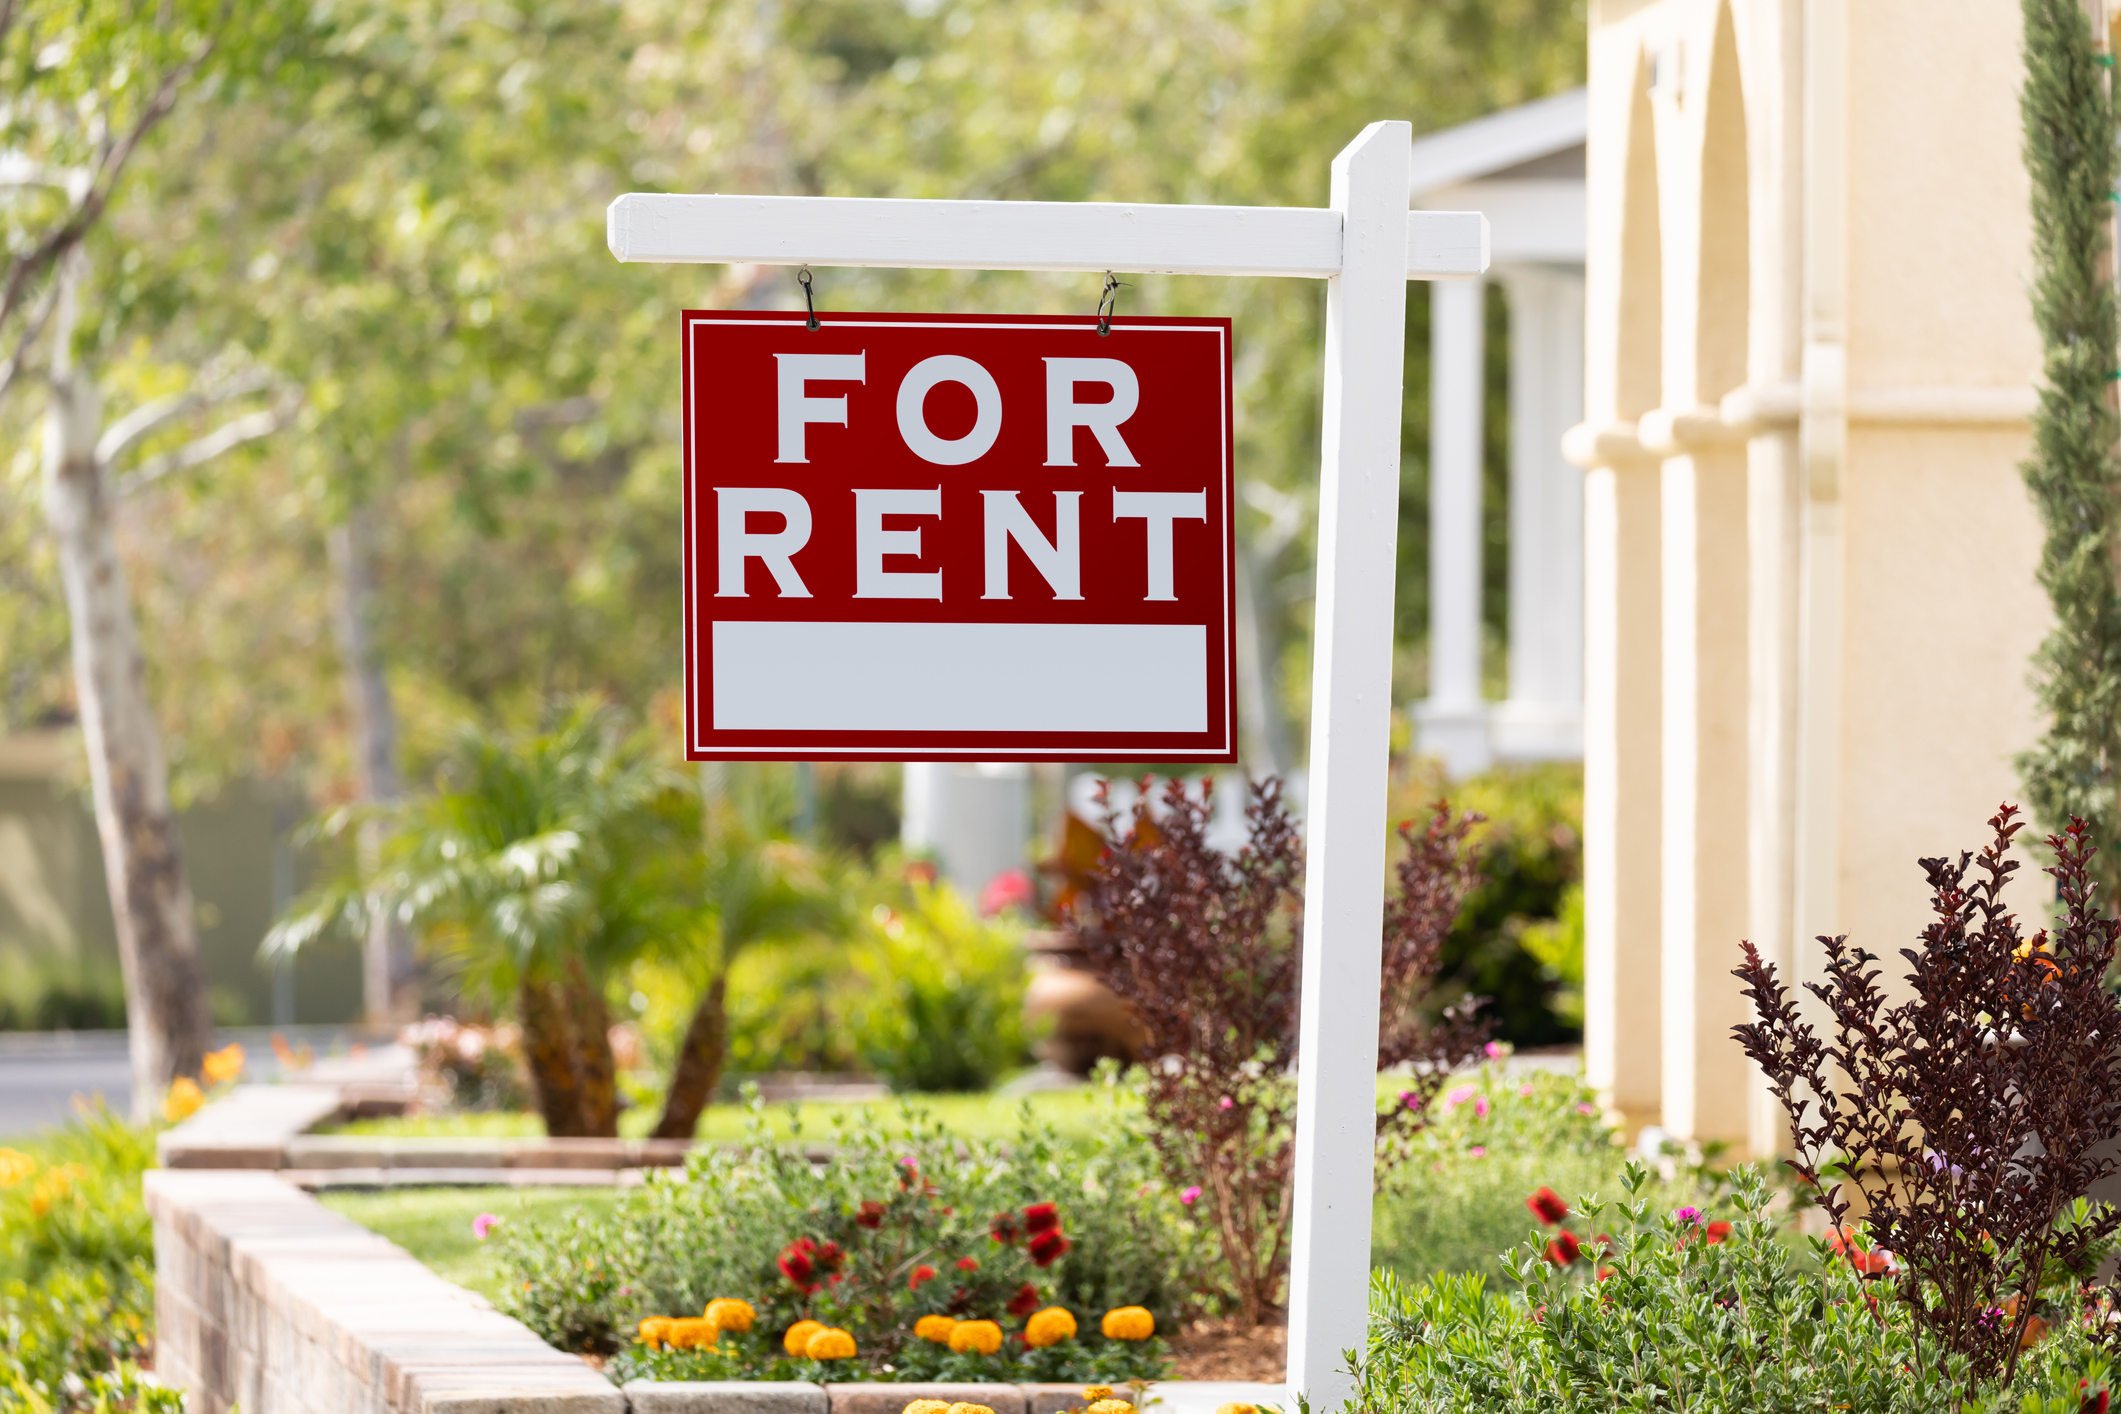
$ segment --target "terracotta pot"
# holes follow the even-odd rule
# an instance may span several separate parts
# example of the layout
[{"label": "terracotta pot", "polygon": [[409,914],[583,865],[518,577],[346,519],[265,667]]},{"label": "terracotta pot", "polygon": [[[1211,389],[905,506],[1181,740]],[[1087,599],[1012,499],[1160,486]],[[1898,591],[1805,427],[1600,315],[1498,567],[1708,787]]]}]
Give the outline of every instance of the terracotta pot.
[{"label": "terracotta pot", "polygon": [[1042,1059],[1073,1073],[1086,1075],[1103,1056],[1138,1059],[1149,1037],[1123,1001],[1083,966],[1084,956],[1064,932],[1033,933],[1026,941],[1031,970],[1024,1001],[1025,1018],[1035,1027],[1050,1023],[1050,1029],[1038,1048]]}]

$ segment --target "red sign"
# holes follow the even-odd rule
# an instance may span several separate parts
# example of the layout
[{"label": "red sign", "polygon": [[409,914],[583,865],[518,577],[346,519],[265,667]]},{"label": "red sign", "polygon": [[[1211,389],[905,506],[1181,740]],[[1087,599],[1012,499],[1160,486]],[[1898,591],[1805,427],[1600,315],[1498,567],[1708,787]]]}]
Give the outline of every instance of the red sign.
[{"label": "red sign", "polygon": [[924,759],[1233,762],[1236,758],[1230,344],[1228,319],[1116,318],[1104,338],[1089,317],[836,314],[811,331],[802,313],[686,311],[684,318],[687,747],[692,759]]}]

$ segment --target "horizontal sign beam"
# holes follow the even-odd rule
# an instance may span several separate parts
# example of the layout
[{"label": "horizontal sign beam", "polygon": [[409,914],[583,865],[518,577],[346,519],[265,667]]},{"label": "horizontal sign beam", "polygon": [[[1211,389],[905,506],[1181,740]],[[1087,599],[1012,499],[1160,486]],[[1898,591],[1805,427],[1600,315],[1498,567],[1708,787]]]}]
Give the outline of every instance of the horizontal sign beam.
[{"label": "horizontal sign beam", "polygon": [[[620,195],[607,210],[607,239],[611,253],[623,262],[1067,271],[1330,278],[1342,269],[1342,215],[1326,208],[653,194]],[[1486,271],[1489,227],[1480,212],[1408,212],[1406,270],[1409,279],[1466,278]]]}]

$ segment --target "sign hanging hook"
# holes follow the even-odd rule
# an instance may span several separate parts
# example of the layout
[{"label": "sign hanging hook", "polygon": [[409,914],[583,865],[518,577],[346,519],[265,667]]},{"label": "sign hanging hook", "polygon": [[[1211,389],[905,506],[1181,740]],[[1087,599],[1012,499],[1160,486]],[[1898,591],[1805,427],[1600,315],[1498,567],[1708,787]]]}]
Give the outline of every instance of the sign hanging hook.
[{"label": "sign hanging hook", "polygon": [[815,309],[813,289],[813,276],[807,263],[800,267],[796,277],[803,291],[808,313],[807,328],[814,331],[821,327]]},{"label": "sign hanging hook", "polygon": [[1124,283],[1117,281],[1111,271],[1106,271],[1097,311],[1098,322],[1096,331],[1099,337],[1109,336],[1111,318],[1116,309],[1117,289],[1132,287]]}]

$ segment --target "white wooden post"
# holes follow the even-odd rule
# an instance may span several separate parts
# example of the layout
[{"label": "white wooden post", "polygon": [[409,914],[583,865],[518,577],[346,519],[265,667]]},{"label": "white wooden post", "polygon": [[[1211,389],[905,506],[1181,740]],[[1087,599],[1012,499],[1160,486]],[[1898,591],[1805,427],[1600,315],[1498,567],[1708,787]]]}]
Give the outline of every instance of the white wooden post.
[{"label": "white wooden post", "polygon": [[1353,1388],[1341,1358],[1365,1340],[1374,1139],[1374,1094],[1386,832],[1386,786],[1406,280],[1478,277],[1488,266],[1488,222],[1478,213],[1410,211],[1411,124],[1374,123],[1335,159],[1329,209],[626,194],[607,212],[607,244],[620,261],[1285,276],[1328,280],[1323,442],[1295,1171],[1288,1382],[1322,1414],[1337,1409]]},{"label": "white wooden post", "polygon": [[1336,1411],[1353,1390],[1342,1356],[1364,1345],[1370,1260],[1381,939],[1387,819],[1386,801],[1405,308],[1405,261],[1398,251],[1411,169],[1411,124],[1373,123],[1334,160],[1330,203],[1344,218],[1341,272],[1328,282],[1321,479],[1294,1177],[1288,1383],[1320,1411]]}]

